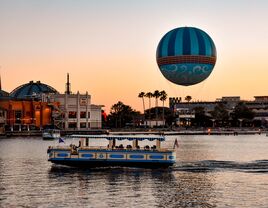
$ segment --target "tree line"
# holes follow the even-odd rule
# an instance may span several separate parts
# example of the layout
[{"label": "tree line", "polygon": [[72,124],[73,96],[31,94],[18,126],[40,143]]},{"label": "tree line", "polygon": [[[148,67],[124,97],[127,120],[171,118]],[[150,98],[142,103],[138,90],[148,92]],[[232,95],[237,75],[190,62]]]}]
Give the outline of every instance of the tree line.
[{"label": "tree line", "polygon": [[[156,90],[153,92],[139,92],[138,97],[142,100],[143,113],[135,110],[130,106],[123,103],[124,102],[119,101],[111,107],[110,112],[106,119],[103,118],[103,127],[112,128],[136,127],[140,127],[144,120],[155,120],[157,121],[162,120],[166,128],[175,124],[178,117],[173,110],[165,106],[165,102],[167,99],[167,94],[164,90],[160,91]],[[225,103],[219,102],[212,111],[208,112],[205,111],[204,107],[200,106],[194,108],[192,111],[195,115],[191,122],[191,126],[198,127],[220,127],[251,126],[259,126],[263,125],[260,122],[251,120],[256,116],[253,111],[247,107],[244,102],[239,102],[232,110],[228,109]],[[188,95],[184,98],[188,103],[191,101],[192,97]],[[154,99],[154,106],[152,106],[152,99]],[[159,104],[160,100],[162,103],[160,107]]]}]

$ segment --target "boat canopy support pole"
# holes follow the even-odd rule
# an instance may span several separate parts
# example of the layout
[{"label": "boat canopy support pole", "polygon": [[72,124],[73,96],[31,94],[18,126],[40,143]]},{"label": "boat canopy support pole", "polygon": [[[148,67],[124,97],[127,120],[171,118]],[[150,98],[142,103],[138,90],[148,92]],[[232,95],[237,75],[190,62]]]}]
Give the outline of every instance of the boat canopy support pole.
[{"label": "boat canopy support pole", "polygon": [[116,144],[116,139],[112,138],[114,139],[109,140],[109,148],[115,148]]},{"label": "boat canopy support pole", "polygon": [[85,138],[82,138],[80,139],[81,143],[81,147],[84,147],[85,145]]},{"label": "boat canopy support pole", "polygon": [[161,147],[161,141],[160,140],[156,140],[156,149],[160,149]]},{"label": "boat canopy support pole", "polygon": [[138,141],[139,140],[135,139],[133,141],[133,147],[134,149],[138,147]]}]

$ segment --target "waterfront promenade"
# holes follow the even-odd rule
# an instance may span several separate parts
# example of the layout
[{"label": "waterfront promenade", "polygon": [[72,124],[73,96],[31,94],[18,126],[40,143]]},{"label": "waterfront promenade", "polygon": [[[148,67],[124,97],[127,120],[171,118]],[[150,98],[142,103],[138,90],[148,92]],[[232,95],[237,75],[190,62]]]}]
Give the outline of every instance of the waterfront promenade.
[{"label": "waterfront promenade", "polygon": [[[62,136],[74,134],[112,134],[116,135],[137,134],[153,134],[160,135],[158,134],[165,135],[245,135],[264,134],[268,133],[268,129],[248,128],[211,128],[193,129],[177,128],[169,129],[165,128],[165,129],[152,128],[148,129],[136,128],[125,128],[121,129],[102,129],[80,130],[62,130],[61,133]],[[42,136],[42,131],[8,131],[4,133],[0,134],[0,136],[14,137],[19,136],[23,137],[32,136]]]}]

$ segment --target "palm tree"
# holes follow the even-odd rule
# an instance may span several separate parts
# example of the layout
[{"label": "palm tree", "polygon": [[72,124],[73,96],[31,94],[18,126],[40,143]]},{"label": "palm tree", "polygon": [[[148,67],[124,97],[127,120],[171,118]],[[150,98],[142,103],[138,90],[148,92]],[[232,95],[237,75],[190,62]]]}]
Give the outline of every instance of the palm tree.
[{"label": "palm tree", "polygon": [[163,103],[162,117],[163,123],[164,124],[165,123],[164,118],[164,102],[165,102],[167,98],[167,94],[164,90],[160,92],[160,99]]},{"label": "palm tree", "polygon": [[145,121],[145,104],[144,100],[145,94],[144,92],[140,92],[138,96],[140,98],[142,98],[143,105],[143,109],[144,119]]},{"label": "palm tree", "polygon": [[[152,120],[151,119],[151,111],[150,113],[151,107],[151,99],[153,96],[154,95],[150,92],[148,92],[144,95],[148,98],[149,98],[149,120]],[[150,122],[151,122],[152,121],[150,121]]]},{"label": "palm tree", "polygon": [[158,113],[158,99],[161,95],[159,91],[157,90],[155,90],[154,94],[153,92],[153,96],[155,99],[155,111],[156,121],[156,125],[157,127]]},{"label": "palm tree", "polygon": [[189,103],[191,101],[192,97],[189,95],[188,94],[185,98],[185,100]]},{"label": "palm tree", "polygon": [[117,102],[119,103],[117,103],[113,105],[112,104],[111,110],[111,114],[115,114],[115,126],[116,128],[120,127],[121,129],[122,123],[122,113],[124,106],[123,102],[119,101]]}]

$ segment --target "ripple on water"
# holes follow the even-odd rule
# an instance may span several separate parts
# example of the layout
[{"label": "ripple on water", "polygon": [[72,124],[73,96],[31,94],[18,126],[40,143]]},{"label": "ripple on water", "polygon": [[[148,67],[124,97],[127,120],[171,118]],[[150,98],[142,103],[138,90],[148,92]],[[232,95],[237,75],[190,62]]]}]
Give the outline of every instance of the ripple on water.
[{"label": "ripple on water", "polygon": [[179,138],[180,147],[177,151],[178,161],[174,167],[168,170],[155,170],[131,168],[115,168],[81,169],[50,165],[46,157],[46,149],[49,143],[38,139],[24,139],[0,140],[0,207],[92,207],[96,208],[103,207],[183,207],[259,207],[268,208],[268,184],[267,180],[268,166],[268,145],[267,138],[255,137],[232,137],[183,137]]}]

